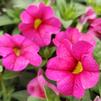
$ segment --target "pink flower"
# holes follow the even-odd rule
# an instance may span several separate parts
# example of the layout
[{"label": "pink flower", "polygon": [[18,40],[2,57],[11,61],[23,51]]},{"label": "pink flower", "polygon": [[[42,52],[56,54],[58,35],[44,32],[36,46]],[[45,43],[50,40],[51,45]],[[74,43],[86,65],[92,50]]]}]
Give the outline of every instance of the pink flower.
[{"label": "pink flower", "polygon": [[[90,43],[94,46],[96,45],[96,43],[94,35],[93,36],[92,32],[89,31],[88,33],[80,33],[78,29],[69,27],[69,28],[66,29],[66,31],[62,31],[57,34],[55,38],[56,39],[53,39],[54,44],[58,47],[61,43],[64,43],[64,41],[69,41],[67,42],[72,45],[73,44],[74,44],[79,41],[84,40],[82,41],[86,41]],[[67,40],[67,39],[68,39],[69,40]]]},{"label": "pink flower", "polygon": [[42,47],[48,45],[49,45],[49,44],[51,40],[51,35],[53,34],[57,34],[55,33],[59,32],[61,25],[60,21],[54,16],[54,13],[51,7],[44,5],[46,4],[40,3],[39,6],[31,5],[24,11],[22,12],[21,17],[20,15],[22,21],[19,26],[19,28],[23,34],[24,35],[28,38],[32,40],[40,46]]},{"label": "pink flower", "polygon": [[[75,96],[77,98],[81,98],[83,96],[86,89],[93,87],[97,84],[99,77],[99,72],[98,65],[94,59],[92,54],[93,44],[84,40],[78,40],[79,35],[77,29],[75,33],[74,29],[75,34],[72,33],[74,32],[68,33],[70,37],[66,38],[65,36],[63,39],[62,34],[65,34],[63,33],[62,33],[60,38],[58,38],[62,40],[61,41],[59,44],[59,48],[57,45],[57,50],[56,49],[57,56],[50,59],[47,64],[46,76],[51,80],[53,80],[57,82],[57,87],[60,93],[64,95],[65,96]],[[54,44],[58,45],[58,43],[56,43]],[[59,34],[56,35],[59,36]],[[58,42],[61,40],[57,41]],[[54,41],[56,42],[56,40]],[[57,37],[56,38],[57,40]]]},{"label": "pink flower", "polygon": [[100,40],[101,38],[101,18],[97,18],[91,23],[90,28],[90,32],[91,30],[93,34],[94,33]]},{"label": "pink flower", "polygon": [[42,74],[42,70],[39,70],[38,75],[37,77],[31,80],[27,86],[27,90],[30,95],[35,97],[43,99],[44,97],[45,99],[45,86],[48,86],[50,88],[58,95],[58,91],[57,91],[56,87],[47,81],[45,79],[43,75]]},{"label": "pink flower", "polygon": [[95,96],[97,97],[93,100],[96,101],[101,101],[101,98],[99,96]]},{"label": "pink flower", "polygon": [[0,36],[0,54],[2,57],[2,61],[4,66],[7,70],[16,71],[20,71],[26,68],[28,64],[30,64],[34,66],[38,66],[40,65],[42,60],[40,56],[39,56],[37,52],[39,51],[39,47],[31,41],[30,40],[25,38],[25,37],[20,35],[16,35],[10,36],[9,34],[5,34],[5,35]]},{"label": "pink flower", "polygon": [[93,8],[91,7],[87,7],[85,14],[80,17],[79,21],[81,24],[85,24],[87,22],[91,23],[96,17],[96,14]]}]

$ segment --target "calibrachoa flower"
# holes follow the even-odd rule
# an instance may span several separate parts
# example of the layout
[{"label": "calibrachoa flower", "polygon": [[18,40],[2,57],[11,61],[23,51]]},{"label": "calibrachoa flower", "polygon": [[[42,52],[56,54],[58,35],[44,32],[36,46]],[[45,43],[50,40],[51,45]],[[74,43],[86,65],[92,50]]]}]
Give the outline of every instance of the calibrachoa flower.
[{"label": "calibrachoa flower", "polygon": [[48,45],[49,45],[49,44],[51,40],[51,35],[53,34],[57,34],[55,33],[59,32],[61,25],[60,21],[59,20],[59,19],[54,16],[54,13],[51,7],[44,5],[46,4],[40,3],[39,6],[34,5],[30,5],[26,10],[22,12],[20,17],[21,17],[22,22],[20,23],[19,28],[23,34],[24,35],[28,38],[32,40],[40,46],[42,47]]},{"label": "calibrachoa flower", "polygon": [[87,7],[85,14],[80,17],[79,21],[81,24],[85,24],[87,22],[91,23],[96,17],[96,14],[93,8],[91,7]]},{"label": "calibrachoa flower", "polygon": [[[65,37],[61,42],[57,48],[56,53],[57,51],[57,56],[50,59],[47,64],[46,76],[51,80],[53,80],[57,82],[57,87],[60,93],[66,96],[75,96],[77,98],[81,98],[84,94],[85,90],[89,88],[94,87],[98,81],[99,76],[99,72],[98,65],[93,57],[92,52],[93,46],[94,45],[89,42],[82,40],[77,40],[73,33],[67,33],[72,35],[73,36],[66,39]],[[71,42],[70,44],[70,40],[71,38]],[[63,32],[62,34],[64,34]],[[77,34],[76,32],[75,34]],[[79,36],[78,34],[77,36]],[[74,44],[71,44],[72,43]]]},{"label": "calibrachoa flower", "polygon": [[63,44],[66,39],[66,42],[68,38],[68,43],[71,45],[77,42],[82,40],[85,41],[90,42],[94,47],[96,44],[95,37],[94,36],[90,31],[87,33],[80,33],[78,29],[70,27],[69,28],[68,27],[66,31],[62,31],[57,34],[55,39],[53,39],[54,44],[58,47],[62,42]]},{"label": "calibrachoa flower", "polygon": [[101,101],[101,98],[99,96],[95,96],[97,97],[93,100],[96,101]]},{"label": "calibrachoa flower", "polygon": [[16,35],[10,36],[9,34],[5,34],[1,36],[0,37],[0,54],[2,57],[2,61],[4,66],[7,70],[16,71],[20,71],[26,68],[28,64],[30,64],[34,66],[38,66],[40,65],[42,60],[40,56],[38,55],[39,47],[31,41],[25,37],[21,35]]},{"label": "calibrachoa flower", "polygon": [[90,32],[91,30],[93,34],[93,31],[95,35],[100,39],[101,39],[101,18],[97,18],[91,23],[90,28]]},{"label": "calibrachoa flower", "polygon": [[42,70],[39,70],[38,73],[37,77],[31,80],[27,86],[27,90],[30,95],[35,97],[43,99],[41,98],[45,98],[45,86],[47,86],[53,90],[57,95],[59,94],[56,88],[53,84],[49,83],[47,82],[49,81],[46,81],[42,73]]}]

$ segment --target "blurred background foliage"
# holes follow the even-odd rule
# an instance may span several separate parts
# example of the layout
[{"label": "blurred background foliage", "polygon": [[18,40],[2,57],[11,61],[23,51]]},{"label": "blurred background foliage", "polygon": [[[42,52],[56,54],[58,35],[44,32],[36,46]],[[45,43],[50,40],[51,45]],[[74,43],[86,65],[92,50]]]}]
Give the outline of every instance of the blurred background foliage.
[{"label": "blurred background foliage", "polygon": [[[6,32],[9,33],[17,34],[20,33],[17,27],[20,21],[20,13],[30,4],[36,4],[40,2],[44,2],[48,5],[51,5],[55,11],[56,15],[61,21],[63,24],[63,29],[64,29],[71,25],[72,26],[76,26],[78,17],[83,14],[84,14],[86,9],[88,6],[92,6],[97,14],[98,18],[99,17],[101,16],[101,0],[0,0],[0,35],[1,35]],[[32,66],[31,66],[22,72],[12,72],[4,70],[3,71],[3,67],[1,65],[1,61],[0,64],[0,101],[80,101],[72,97],[60,97],[55,95],[50,89],[46,87],[45,90],[47,98],[46,100],[40,100],[32,97],[27,94],[26,90],[26,86],[29,81],[36,75],[37,71],[37,69],[34,69],[34,71]],[[93,100],[97,95],[100,96],[101,96],[101,75],[100,78],[99,82],[95,88],[88,90],[87,91],[85,95],[82,99],[82,101],[93,101]],[[42,65],[39,67],[45,67],[46,63],[48,58],[52,57],[55,53],[55,48],[53,47],[48,47],[46,48],[41,50],[40,53],[43,57],[43,60],[44,58]],[[101,72],[101,41],[98,40],[98,43],[95,49],[94,55],[97,61],[100,65],[100,74]]]}]

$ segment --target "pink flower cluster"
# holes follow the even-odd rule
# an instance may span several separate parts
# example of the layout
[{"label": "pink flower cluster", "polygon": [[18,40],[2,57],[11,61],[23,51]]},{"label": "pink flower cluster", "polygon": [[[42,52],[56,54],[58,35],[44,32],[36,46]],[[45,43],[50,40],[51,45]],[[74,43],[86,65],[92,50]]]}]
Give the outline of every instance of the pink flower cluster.
[{"label": "pink flower cluster", "polygon": [[54,91],[57,95],[61,94],[65,96],[74,96],[77,98],[81,98],[84,94],[85,90],[93,87],[97,84],[99,77],[99,67],[95,60],[93,56],[93,51],[95,47],[96,43],[94,37],[94,33],[101,35],[101,20],[96,18],[95,20],[95,15],[91,8],[89,9],[92,11],[87,11],[87,13],[81,18],[85,20],[84,21],[84,22],[88,20],[89,19],[93,19],[93,20],[90,26],[91,26],[89,30],[86,34],[79,32],[78,29],[69,27],[65,30],[67,31],[60,31],[61,29],[61,25],[62,25],[60,21],[55,15],[52,8],[42,3],[41,2],[38,6],[34,5],[31,5],[22,12],[20,17],[21,19],[21,23],[19,24],[19,28],[22,34],[14,35],[5,34],[1,36],[0,37],[0,56],[2,56],[2,63],[5,68],[6,69],[12,71],[21,71],[23,70],[30,64],[36,67],[40,66],[42,62],[42,58],[38,53],[41,47],[48,46],[51,42],[52,34],[55,34],[56,36],[53,40],[54,45],[56,48],[56,56],[55,56],[50,59],[49,60],[47,64],[45,73],[47,78],[50,80],[56,81],[56,85],[53,84],[46,80],[43,74],[43,71],[41,70],[38,71],[38,75],[34,79],[30,81],[27,87],[27,90],[29,94],[35,97],[41,98],[45,98],[45,86],[47,86]]}]

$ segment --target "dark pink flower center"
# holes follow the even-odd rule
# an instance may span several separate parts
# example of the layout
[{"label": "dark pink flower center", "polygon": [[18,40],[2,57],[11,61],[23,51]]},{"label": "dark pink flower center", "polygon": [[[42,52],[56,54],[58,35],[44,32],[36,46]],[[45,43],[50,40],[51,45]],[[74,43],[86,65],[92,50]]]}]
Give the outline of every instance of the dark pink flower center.
[{"label": "dark pink flower center", "polygon": [[42,20],[38,18],[39,19],[35,19],[34,24],[34,28],[37,29],[38,29],[42,22]]},{"label": "dark pink flower center", "polygon": [[83,70],[82,63],[80,62],[78,62],[76,66],[72,72],[74,74],[78,74],[82,72]]}]

